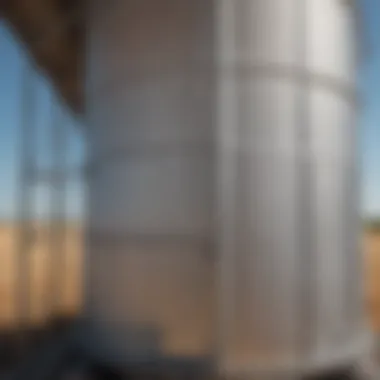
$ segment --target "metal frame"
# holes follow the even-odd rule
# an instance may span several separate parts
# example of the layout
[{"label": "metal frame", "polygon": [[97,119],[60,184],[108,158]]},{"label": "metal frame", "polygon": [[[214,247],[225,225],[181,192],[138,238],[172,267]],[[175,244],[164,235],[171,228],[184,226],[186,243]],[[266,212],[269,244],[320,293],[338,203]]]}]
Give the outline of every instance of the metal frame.
[{"label": "metal frame", "polygon": [[[49,127],[50,141],[50,151],[52,159],[51,168],[47,170],[38,167],[37,156],[38,149],[37,142],[37,120],[38,108],[34,75],[38,71],[28,59],[24,66],[22,76],[20,114],[20,160],[17,201],[17,219],[18,225],[16,247],[15,298],[15,314],[17,326],[21,333],[27,331],[31,326],[31,264],[32,266],[31,255],[36,238],[33,223],[35,219],[35,194],[36,186],[43,184],[49,186],[49,201],[48,232],[49,256],[46,270],[48,275],[48,279],[45,288],[44,300],[47,316],[52,317],[59,313],[60,302],[63,297],[62,288],[65,278],[66,208],[67,183],[72,180],[80,178],[76,172],[74,177],[67,161],[68,153],[68,137],[66,128],[64,111],[61,99],[53,95],[51,99],[51,119]],[[27,343],[27,337],[25,336],[22,342]]]},{"label": "metal frame", "polygon": [[48,307],[52,313],[59,310],[59,300],[63,297],[60,284],[64,283],[65,253],[65,243],[66,225],[65,221],[66,205],[66,187],[65,168],[67,164],[67,159],[66,155],[67,147],[67,136],[65,132],[65,122],[62,107],[52,98],[52,121],[50,133],[51,133],[51,150],[53,162],[52,173],[57,173],[49,178],[50,190],[50,232],[49,236],[50,250],[50,260],[49,281],[47,290],[49,293],[47,300]]},{"label": "metal frame", "polygon": [[19,226],[17,233],[17,245],[16,249],[17,271],[15,278],[15,287],[16,291],[15,298],[16,302],[15,309],[15,313],[20,330],[26,329],[31,312],[30,297],[30,257],[32,245],[32,238],[33,232],[31,222],[33,210],[32,208],[33,198],[32,180],[36,165],[35,155],[36,145],[36,120],[35,113],[36,107],[32,76],[30,70],[31,66],[27,61],[23,71],[21,86],[22,96],[20,108],[21,109],[20,142],[20,170],[17,209],[17,219]]}]

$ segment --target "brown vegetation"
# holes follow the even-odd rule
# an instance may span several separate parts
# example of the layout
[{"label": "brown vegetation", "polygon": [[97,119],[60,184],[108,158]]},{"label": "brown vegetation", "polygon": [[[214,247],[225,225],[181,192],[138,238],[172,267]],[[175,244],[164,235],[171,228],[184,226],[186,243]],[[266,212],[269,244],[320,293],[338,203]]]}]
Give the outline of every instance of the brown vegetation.
[{"label": "brown vegetation", "polygon": [[380,329],[380,230],[372,230],[364,234],[364,243],[365,271],[367,303],[372,324],[378,332]]},{"label": "brown vegetation", "polygon": [[[31,301],[30,310],[30,318],[33,323],[43,323],[48,316],[57,312],[68,314],[75,312],[81,305],[81,278],[82,250],[81,233],[78,227],[71,226],[67,229],[65,253],[62,263],[56,270],[55,280],[59,282],[58,287],[62,290],[55,300],[57,305],[52,305],[50,298],[54,280],[49,275],[53,263],[50,259],[52,254],[59,254],[59,250],[53,250],[51,241],[49,241],[48,228],[36,226],[34,239],[32,248],[29,253],[30,257],[30,283],[29,292]],[[15,301],[17,290],[17,241],[18,237],[16,229],[11,226],[2,224],[0,228],[0,329],[11,327],[16,323],[15,317],[17,305]],[[58,310],[52,310],[53,306]]]}]

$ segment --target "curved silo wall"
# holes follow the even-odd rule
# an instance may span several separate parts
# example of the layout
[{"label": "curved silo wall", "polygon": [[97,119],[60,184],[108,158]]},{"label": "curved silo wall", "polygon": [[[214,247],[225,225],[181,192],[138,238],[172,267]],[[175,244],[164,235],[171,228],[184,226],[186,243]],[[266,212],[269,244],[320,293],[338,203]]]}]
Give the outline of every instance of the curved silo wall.
[{"label": "curved silo wall", "polygon": [[353,2],[326,0],[286,0],[230,1],[218,1],[218,53],[219,119],[218,123],[219,167],[219,203],[221,211],[219,248],[221,256],[220,275],[220,367],[224,372],[234,374],[274,371],[306,371],[337,366],[357,360],[369,350],[370,342],[362,291],[362,275],[360,250],[359,181],[357,148],[356,49],[355,11]]},{"label": "curved silo wall", "polygon": [[104,354],[112,359],[145,358],[155,352],[164,357],[206,357],[217,354],[219,370],[230,375],[275,370],[305,372],[360,360],[370,346],[363,301],[359,236],[356,100],[356,34],[353,2],[333,0],[221,0],[209,1],[165,0],[114,1],[105,8],[100,1],[92,4],[88,64],[87,112],[92,168],[89,185],[89,216],[87,252],[87,311],[101,338]]},{"label": "curved silo wall", "polygon": [[88,101],[89,141],[91,160],[89,191],[89,209],[87,275],[87,310],[100,335],[104,336],[101,344],[123,360],[129,355],[142,357],[157,352],[166,357],[200,357],[209,356],[212,342],[211,293],[214,274],[212,193],[214,171],[212,95],[213,81],[210,69],[213,48],[211,10],[205,1],[163,0],[116,1],[112,5],[99,2],[93,5],[89,53],[88,78]]}]

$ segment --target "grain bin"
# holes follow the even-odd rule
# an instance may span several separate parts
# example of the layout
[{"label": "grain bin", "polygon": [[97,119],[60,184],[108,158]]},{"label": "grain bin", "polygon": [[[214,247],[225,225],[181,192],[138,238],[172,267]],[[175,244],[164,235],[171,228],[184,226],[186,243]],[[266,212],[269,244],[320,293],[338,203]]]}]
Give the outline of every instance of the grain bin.
[{"label": "grain bin", "polygon": [[218,2],[218,73],[219,101],[218,142],[220,226],[219,243],[220,267],[220,351],[219,364],[222,371],[230,375],[257,374],[279,372],[281,376],[355,364],[367,353],[371,342],[365,314],[360,250],[359,187],[357,144],[356,97],[356,50],[355,3],[351,1],[331,0],[256,0],[238,1],[222,0]]},{"label": "grain bin", "polygon": [[87,255],[86,309],[99,337],[102,357],[120,363],[150,358],[207,358],[217,354],[218,371],[228,375],[307,372],[354,363],[365,355],[370,346],[362,296],[359,245],[358,181],[356,144],[355,47],[354,2],[338,0],[122,0],[108,3],[94,1],[89,10],[89,43],[87,67],[87,114],[91,167],[89,185],[89,209]]},{"label": "grain bin", "polygon": [[101,340],[99,346],[108,358],[122,362],[148,360],[158,356],[175,360],[210,357],[212,343],[213,283],[214,274],[213,223],[214,150],[213,145],[213,76],[210,70],[213,48],[211,7],[206,1],[170,0],[130,0],[109,2],[94,1],[90,10],[87,98],[87,118],[91,127],[88,134],[91,164],[89,170],[89,208],[87,256],[87,312]]}]

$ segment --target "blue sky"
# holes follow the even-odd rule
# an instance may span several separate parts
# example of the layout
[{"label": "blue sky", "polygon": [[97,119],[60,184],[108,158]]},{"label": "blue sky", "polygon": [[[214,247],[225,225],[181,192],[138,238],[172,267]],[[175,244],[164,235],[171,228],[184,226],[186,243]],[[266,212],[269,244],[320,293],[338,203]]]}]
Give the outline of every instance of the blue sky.
[{"label": "blue sky", "polygon": [[362,113],[360,126],[362,133],[363,173],[364,178],[362,203],[363,207],[363,211],[367,214],[373,214],[380,215],[380,1],[376,0],[362,0],[365,25],[365,33],[364,37],[369,48],[369,56],[367,62],[365,62],[361,71],[360,84],[364,101],[364,108]]},{"label": "blue sky", "polygon": [[[362,206],[363,214],[380,216],[380,0],[360,0],[363,12],[365,33],[363,37],[369,47],[369,55],[361,68],[360,77],[360,86],[364,100],[364,108],[360,117],[360,126],[362,141],[363,180],[362,197]],[[25,52],[18,44],[4,25],[0,23],[0,62],[1,66],[0,75],[0,171],[1,175],[0,194],[0,219],[14,217],[15,213],[18,158],[18,139],[20,116],[16,111],[20,103],[21,98],[20,85],[20,76],[25,60]],[[47,81],[40,76],[35,75],[39,102],[38,123],[40,135],[39,163],[45,165],[49,163],[49,153],[43,146],[47,147],[46,135],[51,109],[49,105],[52,94]],[[67,121],[70,133],[70,155],[71,165],[76,165],[82,161],[84,149],[80,129],[71,117]],[[80,216],[80,206],[82,202],[82,193],[79,184],[71,184],[68,198],[69,214],[75,217]],[[37,209],[38,215],[45,215],[48,211],[46,197],[48,193],[46,186],[39,186],[37,190]]]},{"label": "blue sky", "polygon": [[[17,188],[19,168],[20,133],[21,113],[17,111],[21,103],[21,74],[25,68],[27,60],[26,52],[10,32],[5,24],[0,23],[0,121],[0,171],[1,175],[0,192],[0,219],[12,219],[16,217]],[[37,103],[36,124],[38,131],[38,150],[37,161],[40,168],[48,168],[51,163],[51,151],[49,151],[50,125],[53,115],[52,108],[52,100],[56,104],[55,95],[50,86],[48,80],[38,73],[34,73],[34,79]],[[67,158],[70,167],[78,167],[83,161],[85,151],[82,136],[81,127],[70,114],[66,113],[65,120],[68,142]],[[70,218],[77,218],[82,215],[83,193],[80,182],[70,181],[67,187],[67,213]],[[39,217],[49,216],[49,197],[51,193],[47,184],[41,184],[34,187],[35,205],[35,215]]]}]

